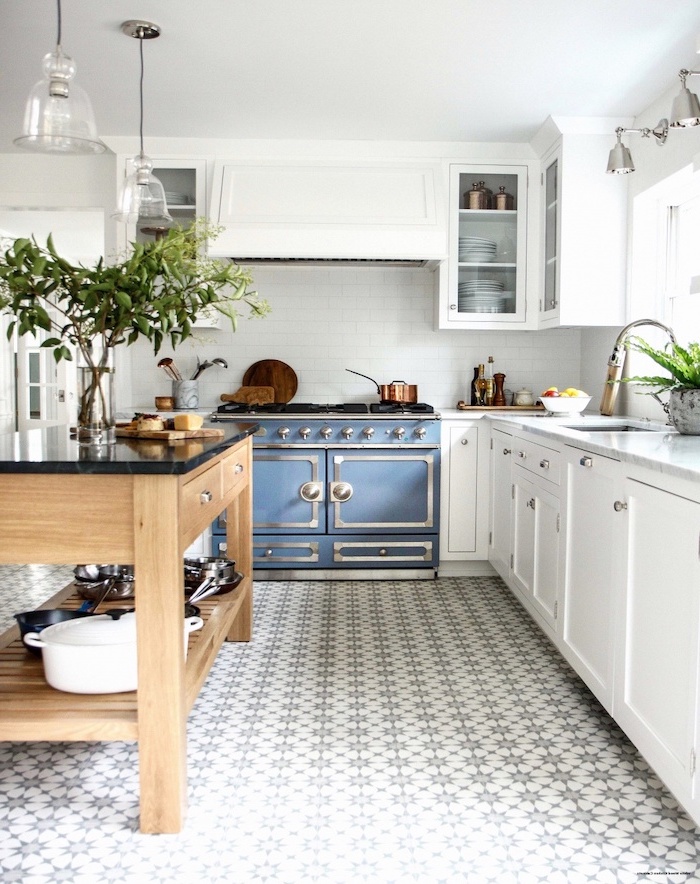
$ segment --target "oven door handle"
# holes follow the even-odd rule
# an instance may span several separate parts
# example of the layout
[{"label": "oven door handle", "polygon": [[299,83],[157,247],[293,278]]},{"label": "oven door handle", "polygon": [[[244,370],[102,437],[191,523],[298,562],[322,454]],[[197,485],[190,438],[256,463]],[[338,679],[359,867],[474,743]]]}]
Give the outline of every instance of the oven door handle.
[{"label": "oven door handle", "polygon": [[314,503],[322,501],[323,497],[323,487],[322,483],[316,482],[306,482],[300,487],[299,492],[300,497],[305,501]]},{"label": "oven door handle", "polygon": [[346,482],[330,482],[330,492],[331,500],[338,502],[344,502],[349,500],[353,494],[353,486]]}]

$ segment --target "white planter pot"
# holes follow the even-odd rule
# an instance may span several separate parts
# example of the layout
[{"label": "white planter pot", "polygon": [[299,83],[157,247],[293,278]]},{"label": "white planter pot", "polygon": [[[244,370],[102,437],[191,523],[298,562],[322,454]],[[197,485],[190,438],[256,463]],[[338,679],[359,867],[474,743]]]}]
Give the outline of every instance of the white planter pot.
[{"label": "white planter pot", "polygon": [[676,430],[681,434],[700,435],[700,389],[683,389],[671,391],[668,406],[669,416]]},{"label": "white planter pot", "polygon": [[[42,649],[45,677],[49,685],[61,691],[84,694],[113,693],[137,690],[138,681],[135,613],[127,613],[116,619],[106,615],[62,622],[46,628],[39,634],[31,632],[24,637],[26,644]],[[189,633],[204,626],[200,617],[190,617],[184,620],[184,653],[186,657]]]}]

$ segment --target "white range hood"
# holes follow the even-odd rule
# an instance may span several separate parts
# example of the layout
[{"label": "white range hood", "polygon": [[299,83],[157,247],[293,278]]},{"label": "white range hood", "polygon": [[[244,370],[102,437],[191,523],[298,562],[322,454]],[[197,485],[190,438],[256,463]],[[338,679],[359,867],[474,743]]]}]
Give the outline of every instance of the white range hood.
[{"label": "white range hood", "polygon": [[444,203],[443,171],[440,164],[315,161],[293,163],[221,161],[215,165],[209,218],[223,227],[222,233],[212,243],[208,252],[214,257],[228,257],[242,263],[375,265],[388,266],[435,266],[447,256],[447,212]]}]

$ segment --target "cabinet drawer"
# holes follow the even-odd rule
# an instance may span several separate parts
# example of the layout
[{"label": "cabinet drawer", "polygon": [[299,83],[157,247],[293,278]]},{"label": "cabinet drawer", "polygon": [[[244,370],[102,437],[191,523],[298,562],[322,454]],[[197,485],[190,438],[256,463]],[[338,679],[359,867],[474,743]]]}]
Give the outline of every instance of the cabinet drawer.
[{"label": "cabinet drawer", "polygon": [[208,469],[189,481],[182,487],[181,496],[183,532],[187,535],[190,531],[201,533],[221,511],[223,498],[222,483],[223,467],[221,462],[217,462]]},{"label": "cabinet drawer", "polygon": [[246,465],[245,450],[230,454],[222,460],[222,492],[225,499],[238,485],[243,483],[248,479]]},{"label": "cabinet drawer", "polygon": [[532,440],[514,437],[512,455],[514,464],[546,479],[556,485],[560,485],[561,469],[561,455],[558,450],[549,448]]}]

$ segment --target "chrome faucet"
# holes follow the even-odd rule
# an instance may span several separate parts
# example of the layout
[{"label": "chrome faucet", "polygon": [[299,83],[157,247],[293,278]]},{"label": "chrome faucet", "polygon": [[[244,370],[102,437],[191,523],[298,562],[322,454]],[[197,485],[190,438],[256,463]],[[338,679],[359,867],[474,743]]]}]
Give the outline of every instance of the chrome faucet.
[{"label": "chrome faucet", "polygon": [[601,415],[612,415],[619,388],[619,384],[622,372],[629,334],[632,329],[642,325],[654,326],[666,332],[671,342],[676,343],[675,333],[667,326],[653,319],[640,319],[630,323],[623,328],[616,339],[612,354],[609,360],[606,380],[599,410]]}]

